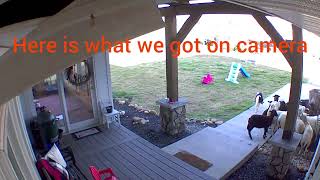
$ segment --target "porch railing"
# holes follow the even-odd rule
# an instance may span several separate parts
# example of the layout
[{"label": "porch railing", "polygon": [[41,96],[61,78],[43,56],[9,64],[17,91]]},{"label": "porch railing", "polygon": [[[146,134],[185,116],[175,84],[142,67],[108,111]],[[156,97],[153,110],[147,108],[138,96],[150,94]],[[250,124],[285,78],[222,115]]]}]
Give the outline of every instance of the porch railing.
[{"label": "porch railing", "polygon": [[315,153],[309,169],[305,177],[305,180],[316,180],[320,179],[320,140],[319,140],[316,151]]}]

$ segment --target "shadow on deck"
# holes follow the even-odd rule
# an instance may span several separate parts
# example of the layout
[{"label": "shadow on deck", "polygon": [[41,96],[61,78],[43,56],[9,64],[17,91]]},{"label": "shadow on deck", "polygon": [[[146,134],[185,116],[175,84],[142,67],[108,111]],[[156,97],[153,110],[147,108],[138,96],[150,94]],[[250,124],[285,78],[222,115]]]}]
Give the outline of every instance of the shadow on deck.
[{"label": "shadow on deck", "polygon": [[102,132],[77,140],[73,138],[71,147],[72,147],[75,157],[77,166],[88,179],[93,179],[89,171],[89,166],[93,165],[101,169],[111,167],[120,180],[133,179],[180,179],[187,180],[214,179],[197,169],[171,155],[170,155],[122,126],[113,125],[108,129],[102,129]]}]

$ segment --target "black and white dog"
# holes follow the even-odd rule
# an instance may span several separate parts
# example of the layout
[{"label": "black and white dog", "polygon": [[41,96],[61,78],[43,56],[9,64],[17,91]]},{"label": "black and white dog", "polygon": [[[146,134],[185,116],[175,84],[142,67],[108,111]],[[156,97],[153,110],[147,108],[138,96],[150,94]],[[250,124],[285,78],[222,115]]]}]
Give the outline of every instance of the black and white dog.
[{"label": "black and white dog", "polygon": [[260,104],[263,104],[264,102],[263,96],[261,92],[257,92],[256,96],[255,97],[255,108],[256,106],[255,113],[257,113],[258,112]]}]

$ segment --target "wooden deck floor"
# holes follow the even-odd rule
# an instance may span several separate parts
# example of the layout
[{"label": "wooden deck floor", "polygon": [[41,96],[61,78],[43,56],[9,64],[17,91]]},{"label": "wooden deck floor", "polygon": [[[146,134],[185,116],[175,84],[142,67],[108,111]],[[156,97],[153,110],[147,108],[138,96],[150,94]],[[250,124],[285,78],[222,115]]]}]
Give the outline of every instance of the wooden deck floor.
[{"label": "wooden deck floor", "polygon": [[91,164],[102,169],[107,167],[111,167],[120,180],[134,179],[164,179],[168,180],[173,179],[189,180],[214,179],[210,176],[167,153],[125,128],[126,127],[113,125],[110,129],[105,129],[100,133],[77,140],[73,140],[72,144],[77,166],[88,179],[92,179],[88,168]]}]

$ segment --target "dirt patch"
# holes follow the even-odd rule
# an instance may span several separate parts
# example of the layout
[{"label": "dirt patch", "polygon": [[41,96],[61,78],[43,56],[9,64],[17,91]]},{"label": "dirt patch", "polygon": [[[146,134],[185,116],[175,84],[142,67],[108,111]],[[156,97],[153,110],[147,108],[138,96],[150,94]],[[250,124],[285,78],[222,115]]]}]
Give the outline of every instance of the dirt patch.
[{"label": "dirt patch", "polygon": [[[114,102],[115,109],[126,112],[121,117],[121,124],[141,137],[160,148],[162,148],[188,136],[199,131],[204,128],[209,126],[212,127],[216,127],[215,123],[210,125],[204,123],[201,121],[194,120],[186,122],[186,131],[175,136],[171,136],[161,131],[160,122],[160,117],[156,114],[152,112],[148,112],[148,110],[142,109],[138,110],[133,106],[129,106],[129,102],[122,103],[120,104],[116,99]],[[145,124],[137,124],[133,123],[133,117],[138,117],[143,118],[150,121]]]}]

